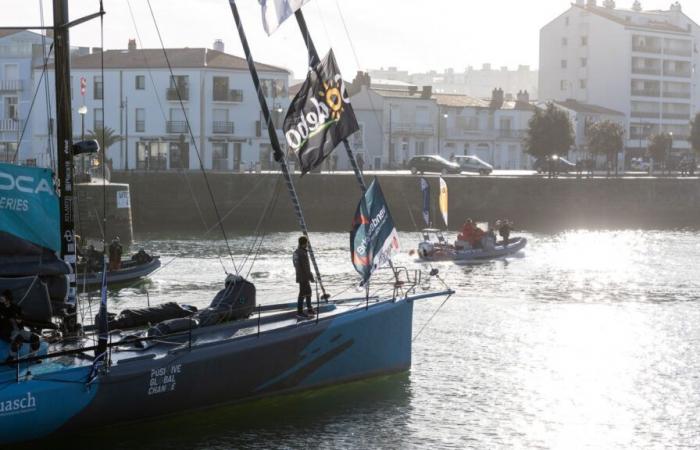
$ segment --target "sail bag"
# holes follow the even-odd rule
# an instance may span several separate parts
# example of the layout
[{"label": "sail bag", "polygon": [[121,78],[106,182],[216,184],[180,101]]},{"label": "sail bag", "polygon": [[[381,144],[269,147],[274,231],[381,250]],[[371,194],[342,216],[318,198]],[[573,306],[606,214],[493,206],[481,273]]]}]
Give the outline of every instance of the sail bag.
[{"label": "sail bag", "polygon": [[350,234],[350,240],[351,256],[354,267],[362,277],[362,284],[366,283],[375,269],[388,264],[393,253],[398,252],[400,248],[397,231],[394,225],[388,206],[385,201],[379,182],[374,179],[361,199],[353,219],[352,230]]}]

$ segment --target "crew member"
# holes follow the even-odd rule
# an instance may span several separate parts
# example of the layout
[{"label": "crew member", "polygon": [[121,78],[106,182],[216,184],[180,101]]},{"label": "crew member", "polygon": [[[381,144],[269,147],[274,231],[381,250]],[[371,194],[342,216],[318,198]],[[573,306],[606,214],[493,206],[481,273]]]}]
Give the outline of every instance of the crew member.
[{"label": "crew member", "polygon": [[509,238],[512,227],[511,223],[507,220],[502,220],[500,221],[500,225],[498,228],[499,234],[503,240],[503,246],[505,247],[507,246],[509,242]]},{"label": "crew member", "polygon": [[475,229],[472,219],[468,218],[463,225],[461,232],[458,235],[458,241],[464,241],[471,243],[473,234]]},{"label": "crew member", "polygon": [[[311,298],[312,292],[310,283],[315,281],[310,266],[308,251],[308,239],[305,235],[298,238],[298,246],[293,255],[293,259],[296,275],[296,281],[299,285],[298,303],[297,314],[300,318],[307,318],[312,316],[316,313],[311,304]],[[303,308],[304,298],[306,302],[307,309],[305,314]]]},{"label": "crew member", "polygon": [[114,271],[119,270],[121,266],[121,260],[123,249],[121,245],[119,236],[116,236],[112,241],[109,246],[109,270]]},{"label": "crew member", "polygon": [[7,360],[11,360],[16,359],[21,348],[24,343],[31,343],[31,350],[36,352],[40,347],[40,337],[36,334],[32,333],[24,328],[22,320],[21,310],[19,306],[13,303],[13,296],[11,290],[4,290],[0,296],[0,338],[10,344],[10,351]]}]

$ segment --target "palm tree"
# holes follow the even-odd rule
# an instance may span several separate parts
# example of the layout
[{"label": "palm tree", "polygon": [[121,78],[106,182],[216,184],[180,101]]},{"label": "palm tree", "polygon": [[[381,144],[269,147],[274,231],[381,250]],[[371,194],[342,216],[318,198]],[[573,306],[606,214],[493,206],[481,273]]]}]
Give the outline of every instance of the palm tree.
[{"label": "palm tree", "polygon": [[101,150],[106,152],[107,149],[114,144],[121,141],[122,137],[115,132],[112,128],[108,127],[97,127],[93,130],[89,130],[84,137],[88,140],[96,140],[98,143]]}]

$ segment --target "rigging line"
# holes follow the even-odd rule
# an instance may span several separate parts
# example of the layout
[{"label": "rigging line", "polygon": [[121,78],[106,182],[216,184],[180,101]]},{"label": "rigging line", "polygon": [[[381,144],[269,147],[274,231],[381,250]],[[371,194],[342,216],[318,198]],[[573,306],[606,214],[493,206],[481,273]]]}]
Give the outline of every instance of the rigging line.
[{"label": "rigging line", "polygon": [[[47,126],[48,144],[47,151],[51,167],[54,171],[58,171],[54,157],[53,132],[53,127],[49,128]],[[52,124],[52,109],[49,83],[47,75],[44,85],[45,91],[47,124]],[[41,33],[42,47],[42,55],[45,62],[44,66],[47,67],[51,49],[50,49],[48,55],[46,51],[46,38],[45,33]],[[45,26],[44,25],[43,0],[39,0],[41,26]],[[51,45],[53,48],[53,41]]]},{"label": "rigging line", "polygon": [[[260,177],[259,179],[246,195],[241,199],[223,216],[222,215],[222,220],[224,220],[231,214],[246,200],[251,196],[256,189],[265,179],[264,177]],[[205,236],[209,233],[220,224],[217,222],[206,230]]]},{"label": "rigging line", "polygon": [[[267,231],[264,225],[271,216],[275,208],[280,195],[279,190],[281,175],[276,180],[268,207],[260,221],[256,230],[262,226],[262,230],[256,239],[258,240],[257,248],[255,248],[255,252],[247,273],[246,276],[247,279],[257,260],[263,243],[267,233]],[[247,261],[249,255],[245,257]]]},{"label": "rigging line", "polygon": [[416,340],[420,335],[426,327],[440,310],[452,296],[452,294],[449,294],[436,310],[435,310],[431,316],[421,328],[417,334],[412,338],[412,342],[415,342]]},{"label": "rigging line", "polygon": [[[357,70],[360,70],[361,68],[360,62],[349,32],[345,19],[339,4],[338,0],[335,0],[336,7],[340,16],[344,29],[347,38],[355,59]],[[378,112],[374,105],[371,94],[367,96],[370,104],[370,107],[376,120],[382,136],[384,135],[383,125],[381,120],[379,119]],[[368,90],[369,88],[372,86],[368,86]]]},{"label": "rigging line", "polygon": [[[150,0],[147,0],[147,2],[154,24],[169,71],[172,83],[175,83],[175,91],[178,97],[179,103],[183,112],[188,131],[199,162],[200,168],[218,221],[231,261],[236,272],[238,271],[228,239],[221,218],[204,166],[204,162],[197,146],[189,120],[188,116],[185,111],[184,103],[181,96],[180,89],[175,82],[175,78],[171,64],[164,45],[154,12],[151,5]],[[222,260],[221,261],[224,271],[228,273]]]},{"label": "rigging line", "polygon": [[36,90],[35,90],[27,113],[27,117],[23,126],[21,132],[14,155],[12,159],[13,163],[16,163],[22,141],[24,137],[38,93],[47,71],[48,57],[51,53],[53,49],[53,44],[51,44],[48,56],[44,60],[44,62],[41,75],[40,76]]}]

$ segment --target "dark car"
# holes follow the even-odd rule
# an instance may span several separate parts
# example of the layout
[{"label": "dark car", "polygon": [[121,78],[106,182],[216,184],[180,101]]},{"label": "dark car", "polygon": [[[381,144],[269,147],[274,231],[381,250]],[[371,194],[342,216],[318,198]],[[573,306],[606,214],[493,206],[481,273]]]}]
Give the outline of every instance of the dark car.
[{"label": "dark car", "polygon": [[[554,168],[555,172],[560,173],[572,172],[576,170],[576,165],[573,163],[562,157],[555,157],[550,159],[554,164]],[[549,171],[550,157],[545,158],[540,158],[534,163],[533,168],[539,173],[546,173]]]},{"label": "dark car", "polygon": [[438,155],[424,155],[420,156],[415,156],[410,159],[407,166],[410,168],[412,174],[428,172],[435,172],[443,174],[457,174],[461,173],[461,168],[459,164],[449,161]]}]

